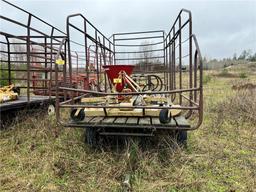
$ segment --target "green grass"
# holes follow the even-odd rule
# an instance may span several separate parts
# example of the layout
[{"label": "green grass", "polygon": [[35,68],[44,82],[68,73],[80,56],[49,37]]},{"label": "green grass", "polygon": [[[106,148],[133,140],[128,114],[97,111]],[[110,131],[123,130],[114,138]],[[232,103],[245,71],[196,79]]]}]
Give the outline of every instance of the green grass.
[{"label": "green grass", "polygon": [[[126,174],[131,174],[132,191],[214,191],[254,191],[256,187],[256,142],[255,122],[246,119],[247,115],[242,115],[241,120],[237,119],[233,120],[229,115],[233,113],[233,103],[228,101],[238,93],[231,88],[238,78],[219,77],[208,73],[210,79],[204,86],[204,121],[201,127],[197,130],[189,133],[188,148],[173,147],[168,137],[160,138],[156,145],[142,148],[138,146],[136,140],[128,142],[123,148],[114,147],[113,149],[106,148],[95,151],[84,144],[84,130],[64,128],[55,124],[54,118],[39,114],[35,116],[24,116],[22,122],[12,124],[8,129],[0,131],[0,191],[123,191],[124,189],[121,184]],[[255,83],[256,79],[254,74],[244,79],[238,79],[240,83],[249,80]],[[231,113],[226,108],[230,109]]]}]

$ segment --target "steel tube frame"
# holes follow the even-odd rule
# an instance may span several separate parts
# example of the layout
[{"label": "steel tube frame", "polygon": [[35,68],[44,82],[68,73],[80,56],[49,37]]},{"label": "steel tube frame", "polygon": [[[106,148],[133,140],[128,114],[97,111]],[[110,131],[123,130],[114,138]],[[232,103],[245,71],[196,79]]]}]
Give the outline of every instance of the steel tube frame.
[{"label": "steel tube frame", "polygon": [[[74,94],[81,94],[99,96],[137,95],[144,94],[153,95],[162,94],[171,96],[172,101],[176,100],[176,93],[180,107],[164,106],[159,107],[147,106],[134,106],[130,107],[112,106],[100,106],[81,104],[74,104],[74,100],[80,99],[81,97],[72,98],[58,103],[58,109],[63,108],[114,108],[165,109],[183,109],[186,113],[186,118],[188,118],[192,115],[192,111],[198,111],[198,120],[196,125],[185,129],[192,130],[198,128],[202,122],[203,116],[203,96],[202,73],[202,59],[196,37],[192,32],[192,17],[191,12],[183,8],[179,13],[169,32],[165,35],[164,30],[139,32],[120,33],[116,33],[111,36],[112,40],[108,39],[81,14],[68,15],[67,20],[68,44],[73,43],[71,41],[69,28],[72,28],[84,35],[84,44],[79,44],[85,48],[86,71],[89,78],[89,56],[87,53],[88,39],[95,45],[95,61],[97,80],[98,84],[100,83],[99,77],[101,73],[102,60],[106,66],[107,60],[109,60],[108,65],[115,64],[119,61],[141,60],[137,57],[132,57],[127,59],[123,58],[117,58],[117,55],[159,51],[163,55],[154,57],[151,59],[159,58],[163,59],[163,64],[167,71],[163,70],[164,76],[164,81],[166,84],[166,91],[149,92],[111,93],[107,92],[106,81],[104,85],[105,93],[97,87],[97,91],[77,89],[66,86],[58,86],[57,92],[60,93],[64,91]],[[117,48],[122,46],[129,47],[152,46],[155,45],[161,45],[163,49],[158,48],[148,51],[118,51]],[[157,39],[159,38],[163,38],[161,42],[149,43],[143,45],[137,44],[116,44],[117,42],[124,41],[133,41],[147,39]],[[182,70],[183,60],[188,56],[188,71],[189,79],[188,88],[183,87],[183,74]],[[84,21],[84,28],[81,29],[71,23],[70,18],[81,17]],[[71,47],[68,45],[69,68],[72,70]],[[92,27],[94,31],[93,35],[88,34],[87,29],[88,25]],[[188,45],[188,54],[184,55],[183,48],[186,42]],[[183,31],[187,29],[188,26],[188,37],[183,42],[181,38],[186,38]],[[125,38],[125,35],[140,35],[144,33],[144,36],[136,36]],[[162,35],[152,35],[149,33],[162,33]],[[185,13],[188,18],[183,20]],[[57,120],[62,123],[58,115]],[[100,40],[100,35],[103,39],[102,43]],[[109,54],[105,55],[107,51]],[[113,58],[113,64],[111,61]]]}]

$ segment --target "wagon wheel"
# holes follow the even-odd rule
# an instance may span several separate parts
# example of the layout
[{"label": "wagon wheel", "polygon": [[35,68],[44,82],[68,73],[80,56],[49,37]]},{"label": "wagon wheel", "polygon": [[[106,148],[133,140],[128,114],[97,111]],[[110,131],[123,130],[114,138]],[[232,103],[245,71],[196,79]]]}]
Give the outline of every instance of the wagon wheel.
[{"label": "wagon wheel", "polygon": [[179,145],[186,146],[187,144],[187,136],[188,138],[187,131],[185,130],[177,130],[176,133],[177,142]]},{"label": "wagon wheel", "polygon": [[159,76],[155,75],[148,75],[147,78],[147,83],[143,88],[142,90],[145,91],[161,91],[163,87],[163,83],[161,78]]}]

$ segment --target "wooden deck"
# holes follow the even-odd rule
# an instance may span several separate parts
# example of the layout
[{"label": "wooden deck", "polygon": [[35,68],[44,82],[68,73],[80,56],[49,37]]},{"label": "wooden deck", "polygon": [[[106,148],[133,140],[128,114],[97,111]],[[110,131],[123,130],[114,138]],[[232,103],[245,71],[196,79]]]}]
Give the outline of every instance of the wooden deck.
[{"label": "wooden deck", "polygon": [[47,103],[54,102],[55,98],[53,96],[50,100],[49,96],[32,96],[30,97],[30,101],[27,100],[29,99],[25,96],[19,96],[19,98],[17,100],[5,102],[0,104],[0,112],[2,112],[10,110],[15,110],[21,109],[27,107],[31,107],[37,105],[42,105]]},{"label": "wooden deck", "polygon": [[188,120],[186,120],[184,116],[178,116],[173,118],[172,118],[170,122],[165,124],[160,123],[159,118],[157,117],[86,117],[84,121],[78,122],[72,122],[72,121],[66,126],[75,127],[104,127],[131,128],[140,128],[171,129],[189,129],[190,127]]}]

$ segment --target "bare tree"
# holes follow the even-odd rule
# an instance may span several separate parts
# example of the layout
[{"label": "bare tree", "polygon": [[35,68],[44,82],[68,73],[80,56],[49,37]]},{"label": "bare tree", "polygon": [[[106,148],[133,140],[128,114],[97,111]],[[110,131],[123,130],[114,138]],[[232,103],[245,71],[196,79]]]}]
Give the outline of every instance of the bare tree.
[{"label": "bare tree", "polygon": [[140,56],[140,57],[144,59],[140,62],[140,69],[144,68],[145,71],[148,71],[148,67],[151,62],[151,58],[153,57],[153,48],[150,41],[144,41],[141,43],[140,50],[138,51],[142,52]]}]

